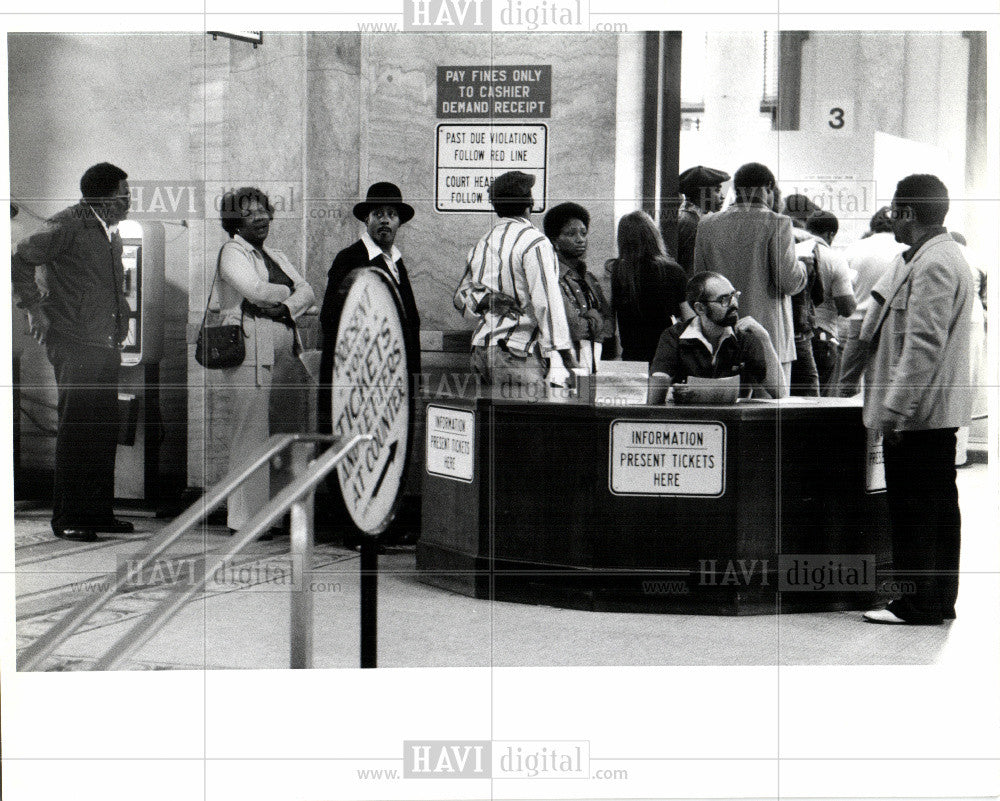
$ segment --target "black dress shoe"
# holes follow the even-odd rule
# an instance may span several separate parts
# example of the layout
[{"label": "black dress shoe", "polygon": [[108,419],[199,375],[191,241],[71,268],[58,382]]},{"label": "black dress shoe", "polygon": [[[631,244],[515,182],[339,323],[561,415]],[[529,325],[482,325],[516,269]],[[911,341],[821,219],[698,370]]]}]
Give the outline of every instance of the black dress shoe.
[{"label": "black dress shoe", "polygon": [[96,534],[94,529],[86,528],[54,528],[53,531],[54,536],[60,539],[79,542],[95,542],[99,539]]},{"label": "black dress shoe", "polygon": [[120,534],[129,533],[134,533],[134,525],[129,521],[118,518],[113,518],[106,523],[95,525],[93,528],[97,531]]},{"label": "black dress shoe", "polygon": [[[931,614],[915,608],[903,598],[891,602],[883,611],[896,618],[901,622],[911,625],[940,625],[943,621],[942,616]],[[897,622],[884,620],[874,620],[870,613],[865,614],[866,619],[872,622]]]}]

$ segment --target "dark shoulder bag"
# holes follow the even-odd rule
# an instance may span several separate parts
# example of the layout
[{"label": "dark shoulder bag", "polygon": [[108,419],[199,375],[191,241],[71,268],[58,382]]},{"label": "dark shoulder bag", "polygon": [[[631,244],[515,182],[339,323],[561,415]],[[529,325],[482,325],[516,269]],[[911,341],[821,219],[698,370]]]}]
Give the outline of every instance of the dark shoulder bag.
[{"label": "dark shoulder bag", "polygon": [[242,364],[245,358],[245,349],[243,323],[244,314],[241,310],[240,324],[231,324],[210,326],[206,324],[212,295],[221,268],[221,248],[214,277],[208,297],[196,344],[195,358],[198,363],[207,369],[223,369],[236,367]]}]

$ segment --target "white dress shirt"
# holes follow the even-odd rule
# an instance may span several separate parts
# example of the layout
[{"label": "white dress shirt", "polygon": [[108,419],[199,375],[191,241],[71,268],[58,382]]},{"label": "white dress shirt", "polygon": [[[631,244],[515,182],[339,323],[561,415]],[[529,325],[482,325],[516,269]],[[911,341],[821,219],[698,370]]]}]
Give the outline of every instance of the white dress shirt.
[{"label": "white dress shirt", "polygon": [[388,253],[383,250],[371,237],[366,228],[361,235],[361,240],[364,244],[368,252],[369,258],[373,260],[378,256],[382,257],[390,273],[398,284],[400,280],[399,270],[396,264],[401,258],[401,253],[394,244]]}]

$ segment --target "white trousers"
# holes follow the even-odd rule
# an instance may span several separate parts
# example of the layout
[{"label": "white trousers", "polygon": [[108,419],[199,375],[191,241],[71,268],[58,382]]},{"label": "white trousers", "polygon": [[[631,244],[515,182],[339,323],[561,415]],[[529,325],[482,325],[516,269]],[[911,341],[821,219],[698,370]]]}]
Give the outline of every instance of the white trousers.
[{"label": "white trousers", "polygon": [[[268,320],[274,329],[274,365],[259,368],[249,359],[237,368],[221,371],[231,392],[232,427],[229,442],[229,470],[243,463],[259,451],[270,434],[304,432],[307,426],[309,381],[302,363],[293,355],[293,333],[287,326]],[[271,497],[272,483],[268,464],[253,473],[228,499],[227,523],[230,528],[239,529],[267,504]]]}]

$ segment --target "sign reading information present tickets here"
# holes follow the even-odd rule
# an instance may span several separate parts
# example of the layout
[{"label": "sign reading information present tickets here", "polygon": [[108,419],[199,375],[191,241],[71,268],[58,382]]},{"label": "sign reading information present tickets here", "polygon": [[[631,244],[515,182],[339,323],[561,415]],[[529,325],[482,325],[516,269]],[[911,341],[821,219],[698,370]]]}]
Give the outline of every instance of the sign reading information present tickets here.
[{"label": "sign reading information present tickets here", "polygon": [[428,405],[426,417],[426,468],[428,473],[445,478],[467,482],[473,481],[474,447],[474,414],[470,411],[459,410],[440,406]]},{"label": "sign reading information present tickets here", "polygon": [[614,420],[611,424],[610,441],[610,490],[617,495],[655,495],[719,497],[725,493],[725,427],[722,423],[712,422]]},{"label": "sign reading information present tickets here", "polygon": [[488,192],[491,181],[505,172],[516,170],[535,175],[536,179],[532,192],[535,202],[532,211],[536,213],[544,211],[546,194],[547,128],[546,124],[487,124],[483,123],[453,124],[441,123],[437,128],[436,173],[436,210],[440,212],[492,212]]}]

